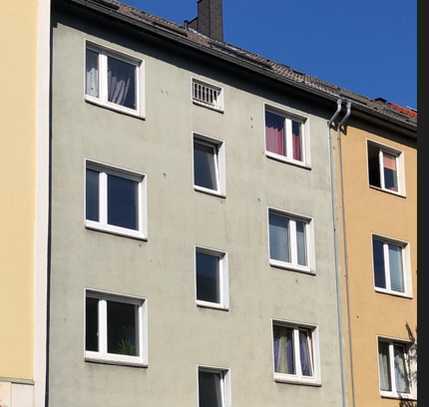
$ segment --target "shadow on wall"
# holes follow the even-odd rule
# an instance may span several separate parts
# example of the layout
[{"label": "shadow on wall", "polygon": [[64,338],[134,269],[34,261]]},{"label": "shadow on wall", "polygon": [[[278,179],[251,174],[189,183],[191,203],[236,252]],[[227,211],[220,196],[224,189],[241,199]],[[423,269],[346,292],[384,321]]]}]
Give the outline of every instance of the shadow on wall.
[{"label": "shadow on wall", "polygon": [[[409,351],[408,369],[412,372],[410,378],[412,382],[417,383],[417,372],[410,369],[411,365],[417,366],[417,341],[416,337],[417,333],[417,326],[414,334],[410,326],[407,321],[406,327],[411,344]],[[417,407],[417,401],[404,399],[399,401],[398,407]]]}]

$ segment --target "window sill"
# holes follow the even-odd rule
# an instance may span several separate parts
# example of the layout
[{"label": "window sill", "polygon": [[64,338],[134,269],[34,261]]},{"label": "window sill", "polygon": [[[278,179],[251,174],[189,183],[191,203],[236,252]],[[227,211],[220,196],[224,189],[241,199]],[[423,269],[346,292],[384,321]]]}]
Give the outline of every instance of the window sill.
[{"label": "window sill", "polygon": [[386,391],[380,391],[380,396],[383,398],[395,399],[400,400],[410,400],[417,401],[417,397],[415,394],[397,393]]},{"label": "window sill", "polygon": [[206,301],[196,300],[196,305],[199,307],[203,308],[207,308],[214,309],[222,311],[229,311],[229,307],[222,304],[208,302]]},{"label": "window sill", "polygon": [[85,220],[85,227],[88,229],[121,236],[128,237],[140,240],[147,241],[147,237],[142,232],[110,225],[103,225],[95,221]]},{"label": "window sill", "polygon": [[298,377],[294,375],[283,374],[275,373],[273,377],[275,382],[302,385],[318,387],[321,387],[321,383],[320,379],[312,377],[313,378]]},{"label": "window sill", "polygon": [[85,101],[88,103],[102,107],[112,111],[118,112],[126,115],[141,119],[141,120],[145,120],[145,118],[139,111],[120,106],[116,104],[104,102],[96,98],[86,95],[85,96]]},{"label": "window sill", "polygon": [[195,185],[194,186],[194,190],[200,192],[210,195],[225,199],[226,197],[226,195],[225,194],[215,190],[213,190]]},{"label": "window sill", "polygon": [[281,155],[267,151],[265,151],[265,155],[269,158],[274,160],[293,165],[299,167],[309,170],[311,170],[311,166],[303,162],[296,160],[291,159]]},{"label": "window sill", "polygon": [[136,367],[147,368],[148,364],[144,362],[141,358],[137,357],[124,357],[120,355],[99,355],[95,352],[85,352],[85,361],[87,362],[103,364],[116,365]]},{"label": "window sill", "polygon": [[269,259],[269,262],[270,266],[283,269],[299,272],[311,275],[315,275],[317,274],[308,267],[296,265],[293,264],[280,261],[271,259]]},{"label": "window sill", "polygon": [[224,109],[222,108],[213,106],[197,100],[193,99],[193,104],[204,107],[222,114],[224,113]]},{"label": "window sill", "polygon": [[409,295],[410,294],[402,293],[398,292],[384,289],[375,287],[375,290],[377,293],[389,295],[393,296],[398,297],[409,299],[413,299],[413,296]]},{"label": "window sill", "polygon": [[399,197],[405,199],[406,199],[406,195],[399,192],[392,191],[388,189],[383,188],[372,185],[369,185],[370,188],[377,191],[382,192]]}]

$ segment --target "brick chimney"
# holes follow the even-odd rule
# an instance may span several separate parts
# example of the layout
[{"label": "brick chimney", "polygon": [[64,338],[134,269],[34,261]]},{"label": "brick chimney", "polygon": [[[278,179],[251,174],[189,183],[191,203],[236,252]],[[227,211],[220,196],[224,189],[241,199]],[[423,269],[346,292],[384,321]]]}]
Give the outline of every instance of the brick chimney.
[{"label": "brick chimney", "polygon": [[224,40],[223,23],[223,0],[197,0],[198,4],[198,16],[189,22],[185,22],[192,28],[205,35],[215,40],[222,41]]}]

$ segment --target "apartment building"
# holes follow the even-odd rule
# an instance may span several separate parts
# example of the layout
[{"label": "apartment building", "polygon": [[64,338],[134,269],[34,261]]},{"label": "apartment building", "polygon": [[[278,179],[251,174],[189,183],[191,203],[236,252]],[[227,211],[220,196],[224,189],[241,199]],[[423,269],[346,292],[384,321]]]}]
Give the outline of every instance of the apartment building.
[{"label": "apartment building", "polygon": [[[345,331],[348,338],[347,348],[350,355],[350,406],[414,406],[417,392],[416,373],[417,353],[417,189],[416,112],[382,100],[377,100],[380,111],[384,111],[386,119],[376,124],[370,124],[357,115],[352,115],[345,132],[341,130],[335,140],[338,154],[339,216],[342,220],[344,267],[343,281],[344,303],[347,309]],[[391,118],[400,119],[400,123],[392,124]]]},{"label": "apartment building", "polygon": [[2,51],[2,62],[0,66],[0,84],[2,91],[0,132],[2,136],[1,180],[2,188],[2,198],[0,202],[2,232],[0,243],[0,407],[24,407],[41,406],[45,397],[46,317],[46,280],[48,216],[48,185],[49,95],[49,58],[50,6],[47,0],[30,0],[25,2],[25,7],[19,2],[4,2],[1,7],[0,20],[0,43]]},{"label": "apartment building", "polygon": [[[292,85],[288,77],[294,73],[236,48],[222,42],[221,9],[200,1],[198,20],[181,27],[113,1],[55,1],[54,5],[52,77],[52,198],[48,400],[50,406],[134,406],[139,403],[152,406],[281,406],[291,401],[294,406],[343,406],[344,392],[335,258],[332,184],[327,120],[335,113],[336,97],[323,101],[315,81],[313,93]],[[207,27],[206,36],[192,27]],[[204,20],[206,10],[209,20],[219,22],[213,26]]]}]

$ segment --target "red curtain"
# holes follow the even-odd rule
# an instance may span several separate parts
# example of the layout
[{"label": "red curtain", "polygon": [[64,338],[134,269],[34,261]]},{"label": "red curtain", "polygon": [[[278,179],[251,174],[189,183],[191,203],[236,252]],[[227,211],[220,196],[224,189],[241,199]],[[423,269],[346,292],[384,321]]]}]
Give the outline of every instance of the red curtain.
[{"label": "red curtain", "polygon": [[278,115],[267,111],[265,116],[266,124],[266,147],[268,151],[281,155],[286,155],[285,136],[285,121],[284,117]]},{"label": "red curtain", "polygon": [[297,160],[302,161],[302,146],[301,127],[301,123],[293,120],[292,123],[292,129],[293,151],[293,159]]}]

